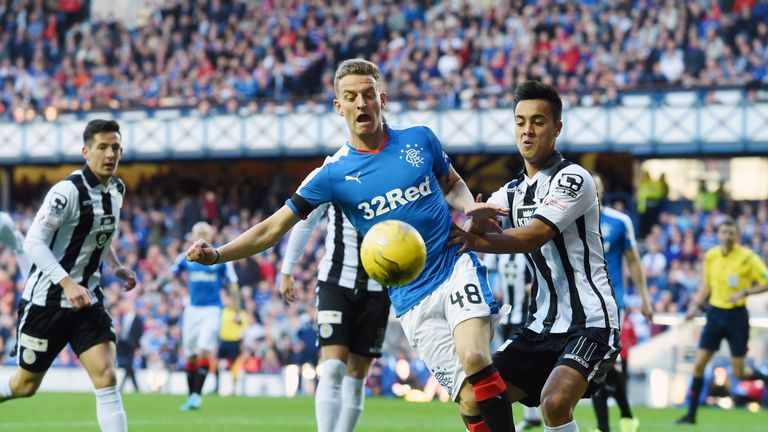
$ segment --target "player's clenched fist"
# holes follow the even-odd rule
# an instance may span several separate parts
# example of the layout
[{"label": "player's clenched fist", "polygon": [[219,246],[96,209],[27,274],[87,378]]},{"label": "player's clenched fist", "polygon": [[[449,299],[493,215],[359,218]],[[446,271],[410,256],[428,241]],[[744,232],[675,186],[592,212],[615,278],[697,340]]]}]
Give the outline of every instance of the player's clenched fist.
[{"label": "player's clenched fist", "polygon": [[188,250],[186,254],[187,261],[198,262],[207,265],[215,264],[219,258],[219,252],[204,240],[196,240]]},{"label": "player's clenched fist", "polygon": [[66,284],[62,286],[66,300],[71,304],[73,309],[78,310],[87,307],[91,305],[91,299],[88,290],[81,285],[75,283],[73,284]]}]

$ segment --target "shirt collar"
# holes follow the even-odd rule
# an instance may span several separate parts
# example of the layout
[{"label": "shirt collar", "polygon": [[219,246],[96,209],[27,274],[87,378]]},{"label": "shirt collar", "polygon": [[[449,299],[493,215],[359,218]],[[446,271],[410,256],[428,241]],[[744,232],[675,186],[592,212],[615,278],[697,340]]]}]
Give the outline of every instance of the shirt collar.
[{"label": "shirt collar", "polygon": [[96,176],[92,171],[87,164],[85,164],[82,170],[84,176],[89,187],[94,188],[100,185],[102,185],[101,184]]},{"label": "shirt collar", "polygon": [[[559,151],[554,151],[547,159],[540,169],[539,169],[537,173],[544,171],[558,163],[559,163],[565,159]],[[519,175],[523,178],[528,178],[527,174],[524,163]],[[537,176],[535,175],[529,179],[531,180]]]}]

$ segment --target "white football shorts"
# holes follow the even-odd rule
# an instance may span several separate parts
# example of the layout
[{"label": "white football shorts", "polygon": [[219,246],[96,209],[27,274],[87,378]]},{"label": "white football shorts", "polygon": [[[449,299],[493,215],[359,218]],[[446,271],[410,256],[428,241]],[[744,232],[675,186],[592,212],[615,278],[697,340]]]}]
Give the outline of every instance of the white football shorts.
[{"label": "white football shorts", "polygon": [[450,277],[419,303],[399,318],[405,334],[414,352],[422,359],[438,381],[448,392],[454,401],[458,398],[460,387],[467,377],[461,365],[454,346],[453,331],[458,324],[471,318],[490,317],[498,313],[498,307],[488,282],[487,270],[473,253],[465,253],[458,260]]},{"label": "white football shorts", "polygon": [[185,309],[183,314],[182,343],[186,357],[198,354],[204,350],[215,354],[218,341],[221,321],[221,308],[218,306],[196,306],[188,305]]}]

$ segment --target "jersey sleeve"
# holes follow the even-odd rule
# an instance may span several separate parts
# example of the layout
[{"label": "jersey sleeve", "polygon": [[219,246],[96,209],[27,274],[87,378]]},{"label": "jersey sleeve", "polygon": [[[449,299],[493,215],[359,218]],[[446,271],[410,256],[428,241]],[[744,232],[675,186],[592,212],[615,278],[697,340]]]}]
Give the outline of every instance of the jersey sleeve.
[{"label": "jersey sleeve", "polygon": [[332,201],[332,191],[329,177],[330,166],[326,158],[326,163],[322,166],[312,171],[303,181],[294,195],[289,199],[285,203],[295,214],[303,219],[307,218],[318,205]]},{"label": "jersey sleeve", "polygon": [[548,193],[532,217],[543,222],[552,228],[558,235],[578,218],[584,215],[594,206],[599,205],[594,181],[589,173],[581,167],[574,164],[566,167],[552,178]]},{"label": "jersey sleeve", "polygon": [[187,270],[187,261],[184,254],[180,254],[174,261],[172,265],[170,270],[171,274],[175,277],[180,277],[181,273]]},{"label": "jersey sleeve", "polygon": [[624,228],[623,241],[623,250],[625,251],[634,249],[636,246],[636,242],[633,224],[628,215],[622,214],[621,220],[623,224]]},{"label": "jersey sleeve", "polygon": [[10,249],[15,253],[19,253],[22,252],[23,237],[18,231],[12,218],[6,212],[0,212],[0,242]]},{"label": "jersey sleeve", "polygon": [[432,170],[436,177],[439,178],[444,177],[448,172],[450,165],[450,158],[444,150],[443,144],[432,130],[424,125],[424,129],[433,157]]},{"label": "jersey sleeve", "polygon": [[303,252],[305,246],[310,239],[311,235],[326,212],[329,204],[325,203],[315,209],[306,219],[301,221],[294,226],[290,234],[281,266],[281,274],[287,275],[291,275],[297,263]]},{"label": "jersey sleeve", "polygon": [[235,284],[240,283],[232,261],[224,263],[222,267],[223,276],[229,284]]},{"label": "jersey sleeve", "polygon": [[23,248],[27,256],[37,267],[46,276],[57,284],[68,275],[54,255],[50,246],[56,233],[75,213],[74,209],[79,205],[77,189],[71,181],[61,181],[53,186],[45,197],[44,201],[28,231]]},{"label": "jersey sleeve", "polygon": [[[509,203],[509,199],[508,190],[512,182],[511,182],[504,185],[494,192],[492,194],[487,201],[487,203],[494,204],[504,208],[511,208],[511,203]],[[503,229],[507,229],[512,227],[511,220],[508,213],[506,216],[500,217],[501,225]]]}]

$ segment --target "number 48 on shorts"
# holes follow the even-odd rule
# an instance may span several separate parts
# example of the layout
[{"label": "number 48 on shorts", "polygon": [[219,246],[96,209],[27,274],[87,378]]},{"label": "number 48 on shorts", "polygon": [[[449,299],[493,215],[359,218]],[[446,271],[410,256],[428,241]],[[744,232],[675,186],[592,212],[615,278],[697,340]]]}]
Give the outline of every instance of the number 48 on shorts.
[{"label": "number 48 on shorts", "polygon": [[459,309],[465,307],[465,301],[469,304],[480,304],[484,302],[482,295],[478,286],[470,283],[465,285],[463,289],[459,289],[452,293],[449,298],[451,305],[458,305]]}]

